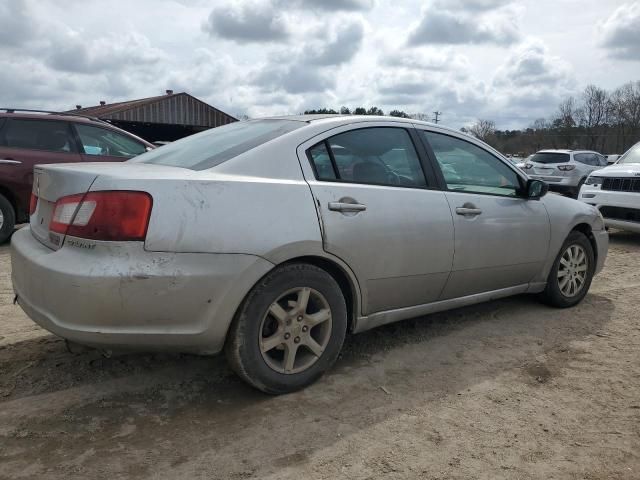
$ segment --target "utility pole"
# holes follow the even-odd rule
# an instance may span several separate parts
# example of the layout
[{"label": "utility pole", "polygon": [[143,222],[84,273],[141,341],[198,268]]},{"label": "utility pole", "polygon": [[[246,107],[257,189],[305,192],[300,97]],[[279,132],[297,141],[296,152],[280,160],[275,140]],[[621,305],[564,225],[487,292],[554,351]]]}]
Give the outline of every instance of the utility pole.
[{"label": "utility pole", "polygon": [[440,123],[439,122],[439,117],[442,113],[443,112],[435,111],[434,112],[434,117],[432,121],[436,124]]}]

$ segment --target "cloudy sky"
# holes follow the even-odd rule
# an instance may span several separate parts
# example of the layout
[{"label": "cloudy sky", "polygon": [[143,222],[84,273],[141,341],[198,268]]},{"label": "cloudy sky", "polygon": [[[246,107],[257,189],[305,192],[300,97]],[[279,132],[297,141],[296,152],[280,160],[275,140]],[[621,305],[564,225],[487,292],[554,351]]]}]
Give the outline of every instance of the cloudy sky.
[{"label": "cloudy sky", "polygon": [[549,116],[563,97],[576,93],[590,83],[609,89],[640,78],[640,0],[245,0],[1,0],[0,5],[0,106],[62,109],[157,95],[167,89],[186,91],[231,114],[255,116],[298,113],[308,108],[375,105],[387,111],[397,108],[411,113],[441,111],[444,124],[457,128],[482,117],[494,120],[499,128],[527,127],[537,117]]}]

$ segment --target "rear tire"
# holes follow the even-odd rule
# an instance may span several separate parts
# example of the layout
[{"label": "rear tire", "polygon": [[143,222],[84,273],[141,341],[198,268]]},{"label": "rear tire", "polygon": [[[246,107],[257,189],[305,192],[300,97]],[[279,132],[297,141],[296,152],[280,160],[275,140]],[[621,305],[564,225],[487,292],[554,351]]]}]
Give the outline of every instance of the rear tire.
[{"label": "rear tire", "polygon": [[4,243],[12,234],[14,230],[16,218],[14,209],[10,202],[2,195],[0,195],[0,244]]},{"label": "rear tire", "polygon": [[241,305],[231,326],[225,346],[225,352],[231,368],[246,382],[265,393],[274,394],[284,394],[304,388],[319,379],[336,361],[346,336],[347,314],[345,299],[338,284],[326,271],[309,264],[289,264],[277,268],[262,279],[251,291]]},{"label": "rear tire", "polygon": [[593,278],[595,267],[595,258],[592,245],[589,240],[582,232],[572,231],[565,241],[553,265],[548,277],[546,287],[541,296],[543,302],[558,308],[565,308],[574,306],[582,301],[589,289]]}]

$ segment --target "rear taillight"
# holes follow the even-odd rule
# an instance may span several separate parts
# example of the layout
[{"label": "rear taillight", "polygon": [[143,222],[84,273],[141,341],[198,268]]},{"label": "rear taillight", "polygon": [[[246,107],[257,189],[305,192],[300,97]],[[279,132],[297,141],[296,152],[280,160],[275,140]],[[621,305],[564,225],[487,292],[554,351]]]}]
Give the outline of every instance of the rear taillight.
[{"label": "rear taillight", "polygon": [[575,165],[570,164],[568,165],[559,165],[558,168],[559,170],[564,171],[570,171],[574,169],[575,169]]},{"label": "rear taillight", "polygon": [[31,216],[35,213],[37,205],[38,199],[38,197],[33,193],[31,193],[29,209],[29,215]]},{"label": "rear taillight", "polygon": [[63,197],[56,202],[52,219],[50,223],[50,230],[56,233],[89,239],[109,241],[139,241],[145,239],[152,207],[152,198],[148,193],[132,191],[101,191]]}]

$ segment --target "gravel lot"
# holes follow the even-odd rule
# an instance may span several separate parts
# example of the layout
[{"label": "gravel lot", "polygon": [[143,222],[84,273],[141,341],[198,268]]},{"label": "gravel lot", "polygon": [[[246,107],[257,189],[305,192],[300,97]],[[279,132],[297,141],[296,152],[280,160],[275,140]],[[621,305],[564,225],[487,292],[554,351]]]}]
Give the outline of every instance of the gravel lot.
[{"label": "gravel lot", "polygon": [[167,478],[237,479],[246,478],[307,479],[451,478],[512,479],[640,479],[640,236],[615,231],[605,271],[595,279],[590,293],[578,308],[555,311],[536,302],[535,298],[522,296],[383,327],[348,339],[339,364],[322,380],[305,391],[282,397],[267,397],[247,387],[229,372],[223,357],[153,354],[126,354],[105,358],[93,350],[66,351],[65,343],[33,324],[13,303],[8,246],[0,247],[0,478]]}]

